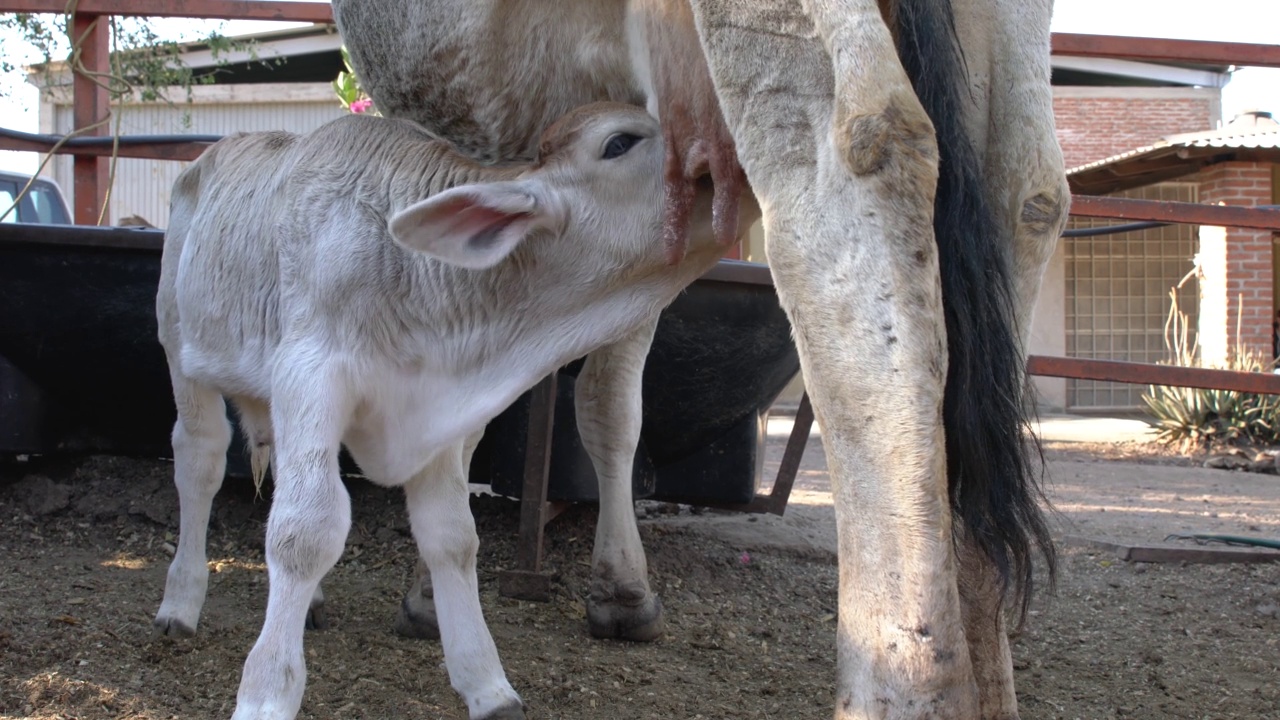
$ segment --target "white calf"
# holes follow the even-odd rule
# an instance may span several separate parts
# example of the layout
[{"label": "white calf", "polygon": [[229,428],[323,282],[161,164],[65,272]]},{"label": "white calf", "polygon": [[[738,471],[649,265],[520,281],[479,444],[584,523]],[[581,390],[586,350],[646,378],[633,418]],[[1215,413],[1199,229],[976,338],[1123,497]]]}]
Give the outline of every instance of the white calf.
[{"label": "white calf", "polygon": [[175,474],[181,502],[181,535],[155,626],[166,634],[191,634],[196,626],[206,589],[205,534],[212,497],[220,486],[230,434],[223,397],[237,406],[261,471],[268,450],[276,471],[266,546],[270,591],[264,627],[245,664],[234,719],[294,718],[305,686],[303,630],[308,607],[323,576],[340,556],[350,524],[349,498],[338,475],[338,450],[343,444],[372,482],[405,488],[412,529],[432,578],[448,675],[474,718],[522,718],[522,703],[506,679],[479,605],[475,563],[477,539],[467,500],[465,463],[483,425],[543,376],[573,359],[651,322],[682,288],[715,263],[724,248],[712,242],[710,192],[699,194],[688,254],[673,266],[661,240],[663,147],[657,123],[640,108],[604,102],[572,111],[543,133],[537,163],[488,168],[465,159],[409,121],[347,116],[303,137],[282,132],[241,135],[217,143],[176,182],[157,301],[160,338],[168,357],[179,418],[174,428]]}]

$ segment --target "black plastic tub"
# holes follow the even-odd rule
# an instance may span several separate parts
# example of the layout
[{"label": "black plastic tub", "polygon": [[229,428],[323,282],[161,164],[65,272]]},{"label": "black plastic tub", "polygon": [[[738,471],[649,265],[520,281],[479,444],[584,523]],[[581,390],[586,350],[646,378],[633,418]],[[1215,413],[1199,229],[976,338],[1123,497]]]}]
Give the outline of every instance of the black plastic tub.
[{"label": "black plastic tub", "polygon": [[[175,417],[166,362],[157,338],[154,305],[163,235],[159,230],[0,223],[0,455],[102,453],[171,458],[169,437]],[[711,502],[747,502],[758,488],[763,450],[763,414],[799,369],[798,358],[765,265],[725,260],[686,290],[662,315],[644,375],[644,421],[634,480],[637,497],[701,498]],[[471,480],[513,497],[520,495],[529,399],[528,393],[491,422],[471,465]],[[597,499],[594,472],[578,440],[573,410],[573,385],[581,360],[560,369],[549,498],[578,501]],[[248,476],[247,458],[239,433],[229,453],[229,475]]]}]

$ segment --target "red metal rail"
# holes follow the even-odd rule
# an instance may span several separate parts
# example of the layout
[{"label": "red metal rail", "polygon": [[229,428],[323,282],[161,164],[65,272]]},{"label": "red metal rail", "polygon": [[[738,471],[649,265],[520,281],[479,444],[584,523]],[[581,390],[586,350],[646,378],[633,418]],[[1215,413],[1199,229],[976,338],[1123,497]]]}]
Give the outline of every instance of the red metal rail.
[{"label": "red metal rail", "polygon": [[1032,355],[1028,357],[1027,372],[1033,375],[1139,384],[1228,390],[1251,393],[1280,395],[1280,375],[1257,372],[1244,372],[1120,361],[1056,357]]},{"label": "red metal rail", "polygon": [[[92,73],[109,66],[110,36],[108,18],[101,16],[76,13],[71,20],[72,36],[79,41],[79,61],[74,68],[73,83],[74,104],[73,121],[76,129],[93,128],[86,133],[100,137],[108,133],[109,111],[109,96]],[[76,154],[73,163],[73,219],[76,224],[96,225],[99,221],[109,177],[109,164],[104,158]]]},{"label": "red metal rail", "polygon": [[[278,2],[263,0],[79,0],[73,4],[77,14],[104,15],[281,21],[323,23],[332,23],[331,5],[327,2]],[[0,0],[0,12],[19,12],[64,14],[71,4],[64,0]]]},{"label": "red metal rail", "polygon": [[1053,33],[1051,41],[1052,52],[1056,54],[1087,57],[1112,58],[1157,62],[1194,62],[1212,64],[1271,67],[1280,67],[1280,46],[1274,45],[1223,42],[1060,33]]},{"label": "red metal rail", "polygon": [[1142,220],[1205,225],[1212,225],[1280,231],[1280,210],[1261,208],[1144,200],[1110,197],[1073,195],[1070,214],[1074,216]]},{"label": "red metal rail", "polygon": [[62,146],[54,149],[55,143],[46,141],[0,136],[0,150],[40,152],[45,153],[68,154],[93,158],[114,156],[127,158],[190,161],[197,159],[212,143],[199,141],[138,144],[121,144],[114,151],[110,143],[92,146]]}]

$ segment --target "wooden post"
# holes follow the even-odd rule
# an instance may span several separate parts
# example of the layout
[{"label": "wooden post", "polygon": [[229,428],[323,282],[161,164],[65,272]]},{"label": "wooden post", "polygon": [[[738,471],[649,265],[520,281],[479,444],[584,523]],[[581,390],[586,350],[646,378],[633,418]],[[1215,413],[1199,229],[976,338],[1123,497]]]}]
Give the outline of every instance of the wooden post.
[{"label": "wooden post", "polygon": [[551,373],[532,389],[521,502],[521,517],[515,569],[505,570],[499,574],[499,592],[502,596],[535,601],[549,601],[551,592],[551,577],[541,573],[541,564],[545,525],[559,511],[547,502],[557,388],[557,370]]},{"label": "wooden post", "polygon": [[[101,216],[109,178],[109,158],[89,155],[76,155],[73,162],[73,183],[74,223],[81,225],[97,225]],[[110,44],[109,17],[77,12],[72,17],[72,41],[80,44],[80,64],[92,73],[107,73],[109,69],[109,54]],[[75,68],[73,80],[73,124],[77,130],[107,119],[109,112],[109,95],[100,78],[96,80]],[[105,124],[86,135],[108,135],[109,128]],[[102,216],[103,223],[109,222],[109,218]]]}]

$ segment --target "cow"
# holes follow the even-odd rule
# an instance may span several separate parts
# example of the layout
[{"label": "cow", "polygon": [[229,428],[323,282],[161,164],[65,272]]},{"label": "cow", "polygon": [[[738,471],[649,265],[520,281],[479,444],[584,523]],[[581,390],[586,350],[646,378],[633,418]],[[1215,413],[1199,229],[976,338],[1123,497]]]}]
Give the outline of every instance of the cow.
[{"label": "cow", "polygon": [[[707,186],[696,194],[688,251],[673,265],[661,240],[663,144],[658,124],[641,106],[596,102],[572,110],[545,130],[533,162],[495,167],[476,164],[411,121],[350,115],[302,136],[284,132],[241,134],[217,142],[176,179],[155,307],[178,413],[172,436],[180,504],[180,538],[154,625],[165,636],[194,634],[206,591],[205,536],[212,499],[221,485],[231,433],[224,401],[233,403],[253,449],[255,480],[270,461],[275,482],[266,536],[269,595],[263,630],[246,660],[234,715],[235,720],[295,717],[304,692],[303,629],[323,577],[341,555],[350,526],[350,502],[337,466],[343,445],[371,482],[404,488],[412,531],[432,579],[449,679],[475,719],[523,718],[523,703],[506,678],[480,608],[475,563],[478,544],[463,471],[485,424],[555,368],[651,322],[679,291],[716,263],[725,248],[711,239],[711,199]],[[748,197],[742,217],[749,222],[755,212]]]},{"label": "cow", "polygon": [[[666,143],[663,239],[669,259],[681,257],[690,194],[709,175],[715,187],[713,232],[722,243],[734,234],[734,197],[749,190],[763,210],[767,254],[780,300],[792,324],[806,384],[827,449],[840,536],[837,718],[1017,718],[1005,609],[1025,613],[1034,585],[1033,560],[1042,554],[1052,581],[1054,548],[1043,516],[1039,461],[1026,443],[1025,342],[1043,271],[1068,214],[1070,196],[1054,131],[1049,65],[1049,0],[333,0],[334,15],[357,74],[381,113],[415,119],[482,162],[531,158],[543,122],[577,103],[600,100],[644,103],[661,122]],[[638,380],[651,327],[592,353],[577,387],[580,430],[598,472],[601,502],[587,615],[592,634],[647,639],[660,633],[661,605],[652,594],[630,504],[630,463],[639,431]],[[422,577],[404,602],[425,609]]]}]

